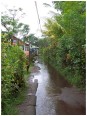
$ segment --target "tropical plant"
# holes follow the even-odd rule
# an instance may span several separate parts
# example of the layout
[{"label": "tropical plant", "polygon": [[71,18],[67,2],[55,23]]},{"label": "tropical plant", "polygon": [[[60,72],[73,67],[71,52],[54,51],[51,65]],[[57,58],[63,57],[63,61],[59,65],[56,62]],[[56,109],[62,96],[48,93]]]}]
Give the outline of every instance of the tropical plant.
[{"label": "tropical plant", "polygon": [[[43,48],[42,53],[44,53],[45,59],[51,64],[58,70],[65,75],[66,72],[66,78],[67,76],[69,81],[70,80],[69,77],[70,75],[74,74],[71,79],[72,82],[76,84],[81,86],[85,86],[85,76],[86,68],[85,63],[86,65],[85,47],[86,41],[85,43],[86,34],[85,29],[86,31],[86,2],[84,1],[57,1],[53,2],[55,9],[60,10],[61,14],[56,15],[55,14],[53,19],[47,19],[45,25],[45,30],[43,30],[43,34],[49,39],[50,46],[49,44],[48,47]],[[74,80],[78,80],[76,81]],[[78,81],[79,80],[79,83]]]}]

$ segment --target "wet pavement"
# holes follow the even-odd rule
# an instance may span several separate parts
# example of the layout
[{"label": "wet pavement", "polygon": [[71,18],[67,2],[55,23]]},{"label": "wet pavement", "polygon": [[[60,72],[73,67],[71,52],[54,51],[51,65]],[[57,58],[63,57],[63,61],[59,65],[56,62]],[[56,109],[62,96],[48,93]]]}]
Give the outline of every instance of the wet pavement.
[{"label": "wet pavement", "polygon": [[39,60],[39,62],[37,61],[35,61],[35,66],[32,71],[33,81],[36,79],[38,80],[38,88],[36,94],[37,98],[36,105],[36,115],[85,115],[86,113],[86,103],[85,92],[83,92],[76,88],[71,86],[68,82],[55,71],[51,66],[47,66],[47,65],[43,63]]},{"label": "wet pavement", "polygon": [[[32,72],[31,74],[27,80],[27,90],[25,95],[25,99],[22,104],[18,105],[19,115],[36,115],[36,102],[37,98],[36,93],[38,85],[38,83],[37,78],[36,80],[35,78],[33,82],[33,78]],[[36,69],[37,72],[37,68],[35,67],[33,67],[33,68],[34,73]]]}]

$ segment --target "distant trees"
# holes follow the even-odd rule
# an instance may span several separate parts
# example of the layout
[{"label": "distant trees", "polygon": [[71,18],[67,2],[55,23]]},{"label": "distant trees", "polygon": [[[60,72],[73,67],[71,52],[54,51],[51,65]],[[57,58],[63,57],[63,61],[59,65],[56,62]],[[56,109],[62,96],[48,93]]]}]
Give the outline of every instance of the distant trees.
[{"label": "distant trees", "polygon": [[[29,32],[29,26],[26,24],[21,23],[19,22],[20,18],[22,18],[24,15],[24,13],[23,13],[21,8],[17,9],[13,8],[15,9],[8,9],[7,12],[2,12],[1,19],[1,23],[2,25],[5,29],[8,34],[7,38],[8,36],[8,39],[11,39],[11,44],[13,40],[12,39],[13,34],[14,35],[18,35],[20,33],[21,36],[25,37]],[[3,39],[2,40],[3,42]]]},{"label": "distant trees", "polygon": [[36,45],[38,41],[38,39],[34,34],[30,34],[26,36],[21,39],[25,42],[29,42],[33,45]]}]

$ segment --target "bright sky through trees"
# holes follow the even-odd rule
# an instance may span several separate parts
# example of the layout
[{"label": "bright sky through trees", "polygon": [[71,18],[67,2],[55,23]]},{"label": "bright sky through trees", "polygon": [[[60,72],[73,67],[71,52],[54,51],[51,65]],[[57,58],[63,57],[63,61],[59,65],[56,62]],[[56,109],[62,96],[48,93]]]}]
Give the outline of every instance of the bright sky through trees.
[{"label": "bright sky through trees", "polygon": [[[41,36],[40,28],[37,15],[35,4],[35,1],[31,0],[33,1],[27,0],[23,0],[25,1],[19,0],[2,0],[1,3],[1,10],[2,12],[7,10],[6,9],[6,8],[10,9],[8,8],[13,8],[14,5],[16,8],[22,7],[20,8],[22,8],[24,13],[26,13],[26,14],[23,19],[19,20],[26,24],[29,24],[30,28],[30,33],[34,33],[37,37],[40,36]],[[48,1],[41,2],[43,1],[37,1],[37,5],[40,19],[41,25],[42,29],[43,28],[43,24],[45,20],[44,19],[44,18],[49,17],[53,16],[52,15],[52,14],[48,12],[52,11],[56,12],[56,10],[55,10],[51,7],[46,7],[42,4],[45,3],[47,3],[52,5],[52,2],[50,1],[46,2]]]}]

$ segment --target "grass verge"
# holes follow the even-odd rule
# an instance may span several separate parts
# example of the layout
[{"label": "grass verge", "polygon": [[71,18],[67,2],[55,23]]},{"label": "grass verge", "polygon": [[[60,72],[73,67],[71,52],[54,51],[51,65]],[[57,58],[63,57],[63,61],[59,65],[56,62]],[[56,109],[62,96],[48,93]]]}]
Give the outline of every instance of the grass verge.
[{"label": "grass verge", "polygon": [[4,111],[3,113],[2,111],[2,115],[18,115],[18,111],[19,112],[17,108],[17,104],[18,106],[20,104],[24,101],[27,88],[27,87],[20,89],[18,96],[16,98],[12,97],[9,99],[8,99],[6,107]]}]

